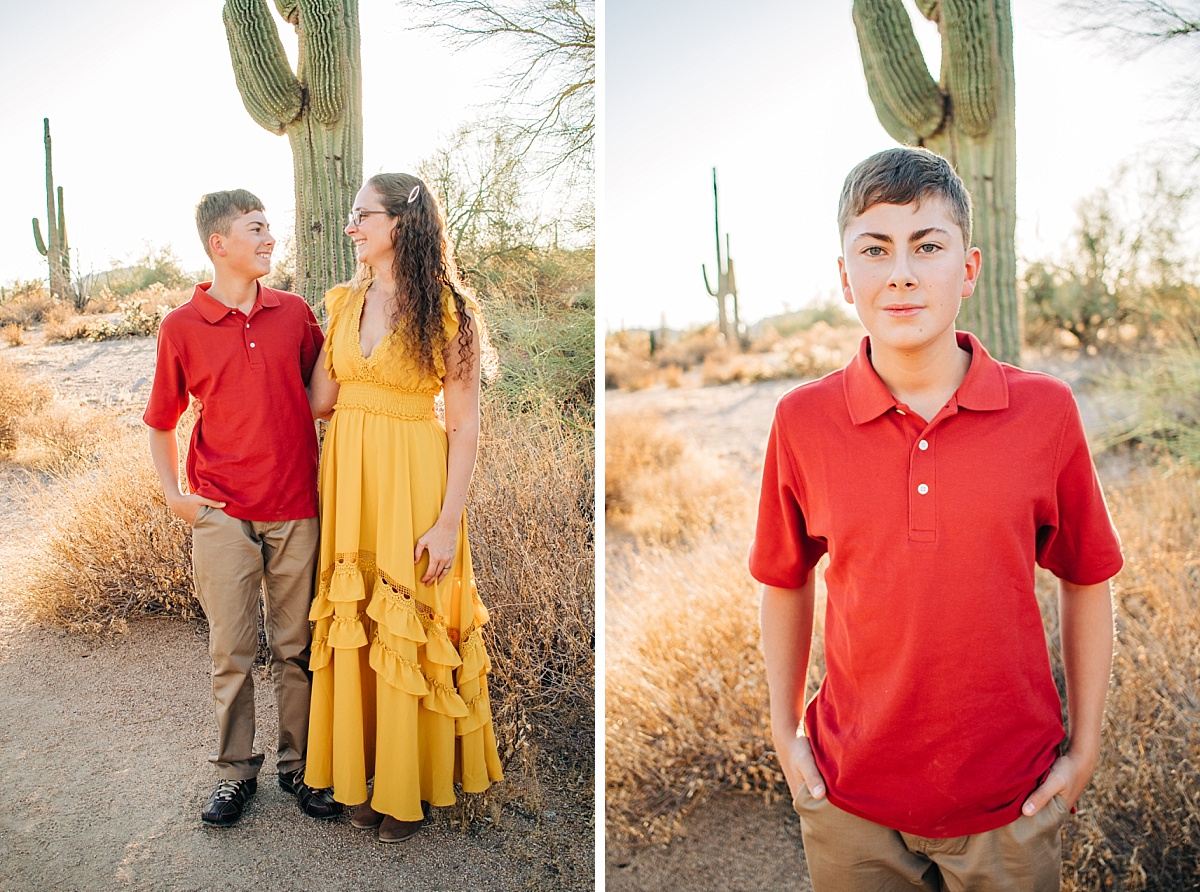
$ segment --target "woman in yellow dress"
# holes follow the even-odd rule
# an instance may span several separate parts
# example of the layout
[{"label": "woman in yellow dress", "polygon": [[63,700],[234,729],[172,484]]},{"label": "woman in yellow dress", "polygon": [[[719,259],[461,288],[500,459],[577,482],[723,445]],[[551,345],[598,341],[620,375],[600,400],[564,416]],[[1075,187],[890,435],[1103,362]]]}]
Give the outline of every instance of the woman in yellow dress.
[{"label": "woman in yellow dress", "polygon": [[[488,658],[479,632],[488,615],[476,592],[463,511],[478,445],[480,349],[478,308],[459,282],[438,201],[418,178],[405,174],[381,174],[370,178],[358,193],[345,232],[354,240],[359,267],[352,281],[327,292],[328,335],[309,387],[315,417],[332,416],[324,441],[320,473],[321,539],[310,668],[313,672],[306,782],[316,788],[332,787],[336,800],[357,807],[350,821],[359,828],[377,828],[381,842],[400,842],[420,830],[424,805],[453,805],[456,781],[467,792],[480,792],[502,777],[487,695]],[[435,396],[443,394],[445,424],[436,417]]]}]

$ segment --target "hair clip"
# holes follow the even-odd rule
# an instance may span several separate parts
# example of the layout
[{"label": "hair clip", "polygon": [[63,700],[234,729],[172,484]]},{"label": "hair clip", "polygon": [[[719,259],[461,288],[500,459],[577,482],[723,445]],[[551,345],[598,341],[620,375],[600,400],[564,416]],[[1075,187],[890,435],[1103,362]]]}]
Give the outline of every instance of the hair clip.
[{"label": "hair clip", "polygon": [[415,185],[410,192],[407,199],[407,203],[410,204],[414,202],[417,198],[419,194],[420,190],[420,185]]}]

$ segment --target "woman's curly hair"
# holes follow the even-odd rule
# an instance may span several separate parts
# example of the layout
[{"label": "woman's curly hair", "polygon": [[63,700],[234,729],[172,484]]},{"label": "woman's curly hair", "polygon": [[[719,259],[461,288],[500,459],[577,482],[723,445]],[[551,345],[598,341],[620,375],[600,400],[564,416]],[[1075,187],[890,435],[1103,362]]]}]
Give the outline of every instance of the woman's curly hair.
[{"label": "woman's curly hair", "polygon": [[[371,177],[366,183],[379,195],[383,209],[396,220],[391,234],[394,251],[393,269],[398,295],[390,308],[391,328],[396,329],[408,318],[402,335],[416,355],[420,371],[429,377],[436,374],[435,355],[447,347],[442,317],[442,290],[447,287],[452,293],[460,326],[458,363],[445,371],[452,378],[465,378],[472,369],[472,342],[475,337],[471,317],[467,312],[463,286],[447,239],[443,213],[437,198],[418,177],[402,173],[382,173]],[[368,277],[361,267],[353,281],[361,281]]]}]

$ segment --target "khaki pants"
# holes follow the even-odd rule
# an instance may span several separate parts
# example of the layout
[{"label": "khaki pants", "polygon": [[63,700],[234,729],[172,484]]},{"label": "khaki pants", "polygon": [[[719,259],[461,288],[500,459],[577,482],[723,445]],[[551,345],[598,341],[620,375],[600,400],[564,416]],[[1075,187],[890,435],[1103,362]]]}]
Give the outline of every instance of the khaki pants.
[{"label": "khaki pants", "polygon": [[256,778],[264,756],[254,752],[255,720],[253,665],[258,646],[258,606],[262,599],[279,723],[277,770],[282,773],[304,768],[310,694],[310,626],[308,621],[319,532],[318,518],[279,522],[250,522],[232,518],[219,508],[202,506],[193,527],[193,565],[196,593],[208,620],[214,708],[218,727],[218,752],[210,758],[222,779]]},{"label": "khaki pants", "polygon": [[895,831],[845,812],[824,799],[815,800],[804,787],[793,804],[800,817],[805,854],[814,892],[1055,892],[1060,888],[1061,860],[1061,829],[1068,813],[1063,800],[1057,795],[1033,817],[1021,816],[1015,822],[985,833],[946,839],[928,838]]}]

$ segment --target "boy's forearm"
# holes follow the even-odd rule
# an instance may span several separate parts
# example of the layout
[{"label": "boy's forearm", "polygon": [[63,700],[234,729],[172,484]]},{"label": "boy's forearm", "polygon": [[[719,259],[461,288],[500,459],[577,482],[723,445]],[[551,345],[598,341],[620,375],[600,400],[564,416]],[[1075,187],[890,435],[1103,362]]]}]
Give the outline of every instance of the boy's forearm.
[{"label": "boy's forearm", "polygon": [[761,640],[769,689],[772,731],[777,741],[794,738],[802,720],[813,625],[815,590],[815,577],[811,572],[807,581],[800,589],[785,589],[763,585],[760,613]]},{"label": "boy's forearm", "polygon": [[1068,752],[1092,768],[1099,757],[1102,722],[1111,672],[1113,649],[1113,616],[1110,582],[1082,586],[1060,580],[1060,629],[1067,693],[1069,740]]},{"label": "boy's forearm", "polygon": [[182,495],[179,485],[178,448],[175,429],[167,430],[151,428],[149,435],[149,446],[153,464],[168,500]]}]

